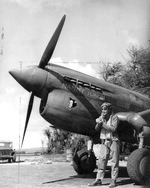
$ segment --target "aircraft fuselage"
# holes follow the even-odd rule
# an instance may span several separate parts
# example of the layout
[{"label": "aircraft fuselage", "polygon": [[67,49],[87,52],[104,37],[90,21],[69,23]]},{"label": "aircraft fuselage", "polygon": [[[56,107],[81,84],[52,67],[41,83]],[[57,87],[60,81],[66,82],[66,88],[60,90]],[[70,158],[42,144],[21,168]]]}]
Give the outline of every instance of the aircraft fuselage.
[{"label": "aircraft fuselage", "polygon": [[[150,99],[142,95],[132,91],[107,83],[102,80],[84,74],[73,70],[56,65],[46,66],[47,76],[45,87],[43,90],[43,94],[40,108],[40,112],[43,118],[55,126],[69,131],[90,136],[95,134],[95,128],[94,130],[95,123],[95,119],[100,115],[101,111],[101,104],[106,101],[112,103],[114,111],[114,113],[121,112],[128,112],[130,111],[139,112],[150,108]],[[74,106],[73,104],[70,108],[70,104],[73,100]]]},{"label": "aircraft fuselage", "polygon": [[150,109],[150,99],[147,97],[135,92],[119,87],[88,75],[57,65],[52,64],[46,66],[45,69],[41,69],[36,66],[27,67],[25,70],[15,71],[11,71],[11,73],[16,80],[27,90],[34,93],[37,97],[41,98],[40,113],[43,118],[50,123],[58,128],[77,133],[91,136],[95,134],[95,130],[94,127],[95,123],[95,119],[100,115],[101,111],[101,104],[106,101],[112,103],[114,111],[114,113],[121,112],[131,112],[129,111],[139,112],[145,110]]}]

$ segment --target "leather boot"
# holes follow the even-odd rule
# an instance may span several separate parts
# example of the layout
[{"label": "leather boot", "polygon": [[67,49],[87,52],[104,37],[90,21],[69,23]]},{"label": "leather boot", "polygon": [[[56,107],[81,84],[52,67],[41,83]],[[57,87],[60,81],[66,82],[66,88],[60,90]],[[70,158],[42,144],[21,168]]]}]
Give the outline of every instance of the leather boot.
[{"label": "leather boot", "polygon": [[109,183],[109,188],[113,188],[116,187],[116,180],[112,180],[110,184]]},{"label": "leather boot", "polygon": [[102,181],[100,179],[96,179],[93,183],[87,185],[90,186],[97,186],[102,185]]}]

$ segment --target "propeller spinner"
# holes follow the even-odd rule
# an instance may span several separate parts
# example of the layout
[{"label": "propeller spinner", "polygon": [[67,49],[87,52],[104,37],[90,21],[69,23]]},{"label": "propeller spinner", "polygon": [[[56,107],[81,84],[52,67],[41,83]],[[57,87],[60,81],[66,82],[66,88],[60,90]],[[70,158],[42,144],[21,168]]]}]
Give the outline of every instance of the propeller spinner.
[{"label": "propeller spinner", "polygon": [[[46,68],[45,67],[48,63],[50,59],[51,58],[57,43],[59,37],[63,26],[66,18],[66,15],[64,15],[61,20],[56,29],[47,46],[43,54],[39,64],[38,67],[38,68],[42,69]],[[22,147],[24,140],[24,139],[26,132],[29,120],[32,110],[34,99],[34,95],[35,95],[33,90],[28,92],[30,92],[30,98],[29,100],[27,112],[25,124],[23,135],[21,147]],[[23,81],[21,80],[26,77],[20,77],[19,71],[9,71],[9,72],[19,83]],[[27,75],[26,76],[27,78]]]}]

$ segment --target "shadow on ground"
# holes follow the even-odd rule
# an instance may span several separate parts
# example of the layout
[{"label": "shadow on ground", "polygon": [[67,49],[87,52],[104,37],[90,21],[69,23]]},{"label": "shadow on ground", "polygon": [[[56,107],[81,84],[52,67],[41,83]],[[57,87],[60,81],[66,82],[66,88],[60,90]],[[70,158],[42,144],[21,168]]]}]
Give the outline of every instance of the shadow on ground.
[{"label": "shadow on ground", "polygon": [[[90,174],[83,174],[79,175],[79,174],[73,176],[67,177],[69,178],[64,178],[51,181],[45,182],[42,184],[50,184],[60,182],[67,181],[75,179],[95,179],[96,175],[96,172],[94,172]],[[120,167],[119,174],[119,178],[127,178],[127,179],[120,181],[117,182],[118,185],[127,185],[132,183],[132,182],[128,175],[126,167]],[[111,174],[109,173],[111,173],[110,169],[111,171],[111,167],[108,167],[106,171],[105,178],[110,178]],[[107,185],[110,183],[105,183],[102,185]]]}]

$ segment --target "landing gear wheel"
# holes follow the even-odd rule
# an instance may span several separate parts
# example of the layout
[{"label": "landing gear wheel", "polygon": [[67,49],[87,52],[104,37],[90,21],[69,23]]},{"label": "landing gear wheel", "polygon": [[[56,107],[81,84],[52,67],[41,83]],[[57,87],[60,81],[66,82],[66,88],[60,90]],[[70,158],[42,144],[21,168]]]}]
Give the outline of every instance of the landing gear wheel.
[{"label": "landing gear wheel", "polygon": [[136,184],[149,185],[150,185],[150,149],[144,148],[140,148],[142,149],[138,149],[132,152],[128,159],[127,168],[128,173],[130,177]]},{"label": "landing gear wheel", "polygon": [[76,153],[74,157],[73,158],[73,166],[75,171],[79,174],[89,174],[93,172],[96,166],[96,158],[94,154],[95,153],[91,153],[90,157],[89,155],[88,157],[88,152],[86,148],[84,148],[82,149],[77,152]]}]

